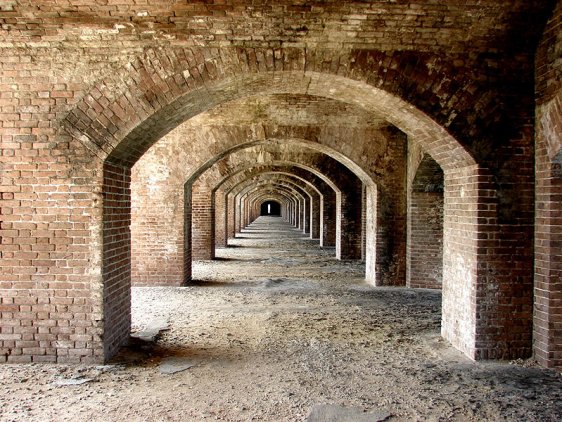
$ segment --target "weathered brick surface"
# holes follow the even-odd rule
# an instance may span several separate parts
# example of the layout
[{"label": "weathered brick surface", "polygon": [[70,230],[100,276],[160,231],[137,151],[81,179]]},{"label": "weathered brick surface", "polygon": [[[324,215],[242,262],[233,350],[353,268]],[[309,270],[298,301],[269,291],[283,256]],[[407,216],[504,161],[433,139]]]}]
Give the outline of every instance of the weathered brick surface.
[{"label": "weathered brick surface", "polygon": [[407,270],[406,285],[410,287],[431,288],[441,288],[442,282],[443,231],[443,210],[444,206],[443,199],[443,172],[437,163],[428,155],[423,153],[418,145],[413,145],[409,154],[408,169],[408,229]]},{"label": "weathered brick surface", "polygon": [[109,164],[105,164],[104,169],[103,200],[104,214],[103,237],[103,271],[104,287],[103,291],[104,315],[104,355],[114,355],[120,346],[126,343],[129,337],[131,320],[130,309],[130,300],[131,240],[129,227],[131,220],[130,187],[130,168]]},{"label": "weathered brick surface", "polygon": [[536,92],[537,98],[536,121],[535,165],[536,177],[535,197],[536,201],[535,212],[534,318],[533,337],[535,357],[543,366],[562,368],[562,319],[561,314],[562,290],[562,131],[562,5],[559,1],[557,6],[547,25],[541,42],[537,51],[536,64]]},{"label": "weathered brick surface", "polygon": [[[533,280],[533,229],[535,234],[534,353],[543,365],[560,367],[560,121],[560,2],[548,1],[387,2],[312,2],[298,6],[291,3],[200,2],[115,0],[108,2],[39,1],[15,0],[0,4],[1,269],[1,307],[0,360],[11,362],[55,361],[60,362],[98,361],[113,354],[128,335],[130,267],[140,265],[128,226],[150,232],[159,209],[140,221],[135,202],[143,188],[131,180],[143,173],[132,166],[161,138],[188,119],[226,103],[248,97],[275,106],[272,96],[288,96],[289,110],[308,102],[318,124],[243,125],[247,133],[232,127],[232,138],[252,140],[299,138],[331,147],[335,158],[351,168],[372,191],[365,198],[376,221],[367,220],[365,250],[376,248],[376,262],[385,262],[382,255],[392,246],[387,270],[405,280],[406,175],[404,165],[391,174],[394,150],[385,144],[402,136],[420,145],[443,169],[445,182],[443,217],[443,335],[472,358],[516,357],[529,355]],[[180,239],[163,237],[154,243],[172,279],[189,277],[192,250]],[[206,150],[178,151],[177,160],[199,168],[209,158],[224,154],[226,146],[209,125],[185,140]],[[322,129],[334,114],[349,115],[364,125],[366,115],[372,116],[373,131],[357,130],[345,125],[326,134]],[[177,206],[180,215],[192,206],[183,193],[161,198],[162,210]],[[388,221],[399,227],[401,243],[388,243]],[[247,221],[251,210],[238,198],[237,221]],[[296,220],[298,202],[285,198],[288,214]],[[161,182],[144,175],[146,194]],[[260,106],[245,101],[252,109],[255,120],[262,120]],[[322,120],[322,106],[336,111]],[[247,137],[250,131],[268,136]],[[388,129],[399,134],[388,138]]]}]

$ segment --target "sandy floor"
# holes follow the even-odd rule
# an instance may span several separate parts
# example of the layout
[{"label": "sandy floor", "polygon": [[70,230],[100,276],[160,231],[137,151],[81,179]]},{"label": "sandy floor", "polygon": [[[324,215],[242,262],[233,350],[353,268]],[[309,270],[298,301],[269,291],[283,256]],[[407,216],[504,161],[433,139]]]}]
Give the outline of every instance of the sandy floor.
[{"label": "sandy floor", "polygon": [[[196,283],[186,288],[133,288],[133,331],[141,331],[153,321],[167,321],[170,329],[162,332],[155,343],[137,341],[108,366],[39,365],[0,365],[0,421],[305,421],[315,405],[332,404],[386,415],[368,420],[412,421],[562,421],[562,376],[536,367],[530,362],[500,363],[472,363],[439,338],[440,292],[397,288],[371,288],[362,282],[362,264],[335,261],[332,250],[320,250],[315,242],[271,218],[261,220],[228,247],[217,252],[217,261],[195,263]],[[162,373],[161,363],[169,360],[192,367],[173,374]]]}]

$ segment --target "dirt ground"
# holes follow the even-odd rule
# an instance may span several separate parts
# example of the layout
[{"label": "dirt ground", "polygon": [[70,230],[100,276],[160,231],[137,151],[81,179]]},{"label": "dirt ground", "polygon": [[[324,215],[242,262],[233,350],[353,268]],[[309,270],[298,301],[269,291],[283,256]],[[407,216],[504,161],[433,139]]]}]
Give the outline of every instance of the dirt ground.
[{"label": "dirt ground", "polygon": [[[441,293],[429,290],[369,287],[362,279],[363,268],[360,263],[335,261],[333,249],[323,250],[313,241],[274,218],[260,218],[227,248],[217,250],[218,260],[194,263],[196,280],[190,287],[133,288],[133,332],[141,332],[157,321],[169,327],[152,342],[137,340],[109,365],[0,365],[0,421],[360,421],[562,421],[562,377],[555,372],[538,368],[531,361],[473,363],[439,338]],[[339,417],[317,415],[328,404],[339,405]],[[166,373],[166,364],[171,364],[173,371],[187,368],[176,373]],[[356,415],[364,411],[365,419]]]}]

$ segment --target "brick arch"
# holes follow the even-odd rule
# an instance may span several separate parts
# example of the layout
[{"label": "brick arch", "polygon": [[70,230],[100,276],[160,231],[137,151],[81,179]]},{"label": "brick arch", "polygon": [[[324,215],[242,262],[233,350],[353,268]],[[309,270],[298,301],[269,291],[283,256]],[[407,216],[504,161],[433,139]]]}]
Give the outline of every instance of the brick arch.
[{"label": "brick arch", "polygon": [[[182,122],[216,105],[239,98],[256,95],[276,93],[310,94],[355,104],[381,116],[421,143],[443,168],[462,167],[475,164],[474,158],[438,122],[451,116],[430,116],[448,108],[444,105],[435,113],[435,107],[423,107],[427,98],[433,96],[431,84],[418,86],[414,97],[412,89],[405,89],[403,78],[389,79],[384,76],[391,69],[405,67],[404,63],[381,63],[368,54],[359,54],[360,59],[346,54],[337,57],[339,65],[336,70],[322,66],[322,60],[307,62],[305,51],[300,49],[261,50],[201,49],[175,50],[173,54],[162,49],[150,51],[90,90],[64,120],[63,127],[100,157],[110,162],[131,165],[138,160],[151,145]],[[437,71],[438,67],[434,62],[431,69],[422,67],[416,68],[416,72],[426,72],[422,75],[411,74],[412,80],[433,80],[440,82],[447,80],[448,69],[442,75]],[[461,92],[471,92],[470,97],[474,96],[474,88],[454,86],[451,93],[444,91],[438,103],[452,107],[446,97],[458,99]],[[276,58],[253,67],[252,61],[256,54]]]},{"label": "brick arch", "polygon": [[324,236],[328,236],[323,234],[324,227],[323,218],[323,209],[324,195],[316,185],[305,179],[297,175],[285,172],[275,171],[270,172],[264,172],[263,175],[273,174],[291,181],[292,183],[301,184],[300,186],[306,191],[310,198],[310,207],[307,227],[305,227],[305,232],[309,231],[310,237],[312,239],[318,239],[322,246]]},{"label": "brick arch", "polygon": [[[361,187],[353,184],[350,178],[356,176],[351,173],[344,180],[342,170],[318,167],[317,169],[306,164],[296,161],[271,161],[267,165],[251,163],[241,166],[237,169],[233,169],[226,179],[240,176],[242,180],[246,180],[265,170],[281,166],[305,169],[324,181],[335,193],[336,209],[335,234],[336,257],[344,259],[356,259],[360,247],[357,243],[361,235],[361,221],[360,208],[347,206],[353,197],[357,203],[361,203]],[[373,283],[385,279],[378,274],[386,274],[386,267],[382,258],[386,256],[375,247],[376,227],[374,220],[376,214],[367,214],[366,235],[374,243],[367,253],[366,279]],[[376,202],[376,186],[371,189],[375,192],[366,199],[372,198],[372,202]],[[370,206],[374,209],[374,205],[370,202]],[[377,269],[376,264],[380,264]]]},{"label": "brick arch", "polygon": [[239,193],[240,199],[240,206],[244,206],[246,213],[245,219],[242,225],[244,226],[248,225],[257,217],[255,204],[261,196],[265,195],[269,192],[275,190],[286,192],[294,197],[294,205],[291,209],[290,222],[297,228],[301,229],[303,212],[306,202],[306,195],[293,185],[279,181],[277,182],[267,182],[263,181],[257,185],[252,184],[246,187]]},{"label": "brick arch", "polygon": [[[297,225],[302,228],[304,233],[310,233],[312,238],[312,232],[310,228],[311,222],[313,195],[315,195],[314,199],[319,201],[320,194],[316,187],[303,178],[284,172],[271,172],[263,172],[256,176],[243,180],[237,185],[239,189],[252,188],[266,186],[292,186],[296,188],[304,199],[309,208],[304,210],[300,220]],[[308,217],[304,212],[308,211]]]},{"label": "brick arch", "polygon": [[[315,189],[318,195],[322,196],[322,202],[328,201],[328,206],[336,202],[335,198],[336,192],[327,184],[322,179],[318,178],[311,173],[297,173],[293,167],[288,171],[283,168],[273,168],[261,168],[257,170],[253,169],[248,175],[247,179],[232,181],[233,178],[222,180],[220,185],[217,185],[217,190],[223,190],[226,197],[225,199],[226,207],[232,211],[234,208],[234,189],[245,181],[259,174],[264,174],[273,173],[285,175],[303,182]],[[335,208],[333,217],[330,212],[320,211],[318,226],[314,233],[319,238],[321,246],[335,246],[335,226],[336,222]],[[225,221],[227,235],[234,237],[235,215],[231,211],[225,216],[226,222]],[[322,204],[318,206],[322,210]]]},{"label": "brick arch", "polygon": [[280,213],[279,217],[280,217],[287,221],[288,207],[288,201],[284,198],[274,192],[270,192],[263,196],[261,199],[260,207],[265,203],[270,201],[278,203],[280,207]]},{"label": "brick arch", "polygon": [[[364,168],[364,163],[358,162],[351,157],[347,156],[340,151],[322,143],[303,138],[290,138],[268,137],[245,142],[240,142],[205,161],[205,163],[191,173],[186,183],[191,183],[200,178],[214,166],[225,167],[221,162],[228,162],[234,154],[248,149],[262,146],[275,148],[277,146],[290,146],[293,152],[297,150],[309,150],[320,153],[340,163],[346,167],[352,172],[364,183],[370,186],[379,181],[380,175],[370,172]],[[238,140],[232,139],[233,143]]]},{"label": "brick arch", "polygon": [[301,200],[305,198],[306,192],[296,185],[287,181],[277,180],[261,180],[251,184],[242,189],[240,193],[246,196],[248,200],[253,201],[256,195],[261,195],[265,190],[270,191],[277,189],[284,191]]},{"label": "brick arch", "polygon": [[307,188],[305,184],[299,184],[299,180],[295,178],[288,176],[284,176],[276,172],[264,172],[257,176],[255,176],[251,179],[247,179],[242,183],[249,184],[256,186],[272,185],[287,186],[294,187],[302,196],[306,195],[310,196],[310,192]]},{"label": "brick arch", "polygon": [[[263,202],[263,198],[269,196],[274,192],[284,188],[291,192],[295,189],[296,194],[299,194],[298,190],[294,188],[290,184],[278,181],[279,182],[274,182],[264,183],[258,186],[256,186],[247,192],[245,196],[245,200],[248,205],[249,215],[248,223],[253,222],[261,213],[261,203]],[[300,192],[299,207],[306,201],[306,197],[302,196],[302,192]],[[296,228],[301,228],[298,223]]]},{"label": "brick arch", "polygon": [[[287,171],[281,171],[262,171],[259,176],[273,175],[292,179],[301,182],[303,186],[306,186],[307,190],[311,190],[318,194],[322,194],[321,193],[317,186],[301,176],[291,173]],[[222,188],[225,183],[230,179],[228,178],[224,178],[213,188],[213,192],[215,192]],[[230,187],[228,191],[232,191],[235,187]]]},{"label": "brick arch", "polygon": [[[199,174],[199,179],[205,179],[214,190],[220,186],[227,179],[247,165],[259,167],[260,162],[255,159],[256,154],[265,155],[259,160],[264,160],[263,164],[267,165],[270,161],[292,163],[299,163],[311,171],[316,171],[318,177],[323,177],[319,165],[325,165],[331,167],[339,166],[348,173],[352,174],[362,181],[374,183],[368,174],[354,165],[355,169],[359,169],[359,175],[346,165],[350,160],[345,163],[327,154],[328,148],[321,146],[317,147],[314,143],[303,140],[286,139],[288,140],[263,140],[240,146],[237,151],[230,154],[224,162],[217,161],[215,166],[206,167],[204,171]],[[264,147],[258,150],[251,150],[247,154],[247,150],[256,147]],[[304,165],[310,160],[314,161],[315,165]],[[221,170],[212,172],[208,171],[214,167]],[[327,183],[331,183],[329,178],[325,178]],[[187,183],[192,182],[191,177]],[[280,144],[284,148],[279,148]]]},{"label": "brick arch", "polygon": [[259,200],[260,204],[257,206],[261,207],[265,203],[270,201],[277,202],[280,206],[280,213],[279,217],[288,222],[290,218],[290,205],[288,200],[278,192],[264,192],[264,193]]},{"label": "brick arch", "polygon": [[296,209],[301,207],[304,201],[304,197],[300,191],[292,185],[280,182],[265,182],[263,181],[257,185],[249,185],[240,190],[237,195],[240,199],[239,204],[239,208],[244,210],[244,215],[240,217],[240,230],[250,224],[256,217],[253,207],[253,203],[261,197],[270,195],[274,192],[284,195],[290,200],[291,219],[289,221],[292,223],[297,223],[292,218]]},{"label": "brick arch", "polygon": [[[379,196],[371,175],[349,158],[344,156],[341,152],[322,144],[304,139],[294,139],[270,138],[262,140],[253,140],[249,142],[236,144],[222,153],[219,157],[206,161],[204,165],[192,173],[186,184],[195,183],[193,190],[197,188],[200,182],[212,185],[212,178],[216,179],[217,187],[210,189],[211,194],[228,178],[239,170],[233,170],[231,166],[245,162],[254,167],[257,153],[266,155],[260,159],[266,160],[276,155],[287,156],[287,164],[291,163],[292,155],[298,156],[301,163],[307,162],[307,158],[316,163],[315,156],[321,157],[325,155],[325,160],[336,163],[351,174],[355,174],[365,184],[368,196],[372,197],[373,204]],[[203,239],[199,237],[196,231],[190,232],[194,239],[197,254],[192,254],[194,259],[209,259],[213,257],[214,250],[212,246],[216,241],[216,224],[214,229],[201,231]],[[206,200],[207,206],[200,202],[196,205],[195,209],[209,209],[204,218],[211,223],[216,222],[216,208],[213,201],[214,195]],[[376,278],[374,254],[368,254],[368,260],[371,264],[366,277],[374,283]],[[366,225],[370,228],[366,237],[375,238],[376,223]],[[340,237],[336,237],[336,255],[340,257]],[[331,233],[321,240],[326,244],[332,244]],[[393,250],[384,249],[384,255],[394,258]],[[302,157],[300,150],[309,151],[309,156]],[[374,218],[374,213],[369,213],[365,216],[367,220]],[[185,246],[186,252],[184,256],[189,256],[190,246]],[[190,215],[186,215],[183,221],[192,221]],[[384,269],[388,264],[379,267],[380,273],[384,273]],[[318,236],[321,231],[320,227],[313,232]],[[186,267],[185,279],[189,279],[189,272]],[[339,193],[340,189],[333,185],[333,189]],[[185,242],[189,242],[191,237],[185,236]],[[374,174],[378,181],[381,175]],[[382,252],[379,247],[379,256],[383,256]],[[330,179],[324,181],[331,185]],[[261,148],[256,151],[251,151],[252,149]],[[374,239],[370,244],[375,245]],[[225,241],[221,236],[221,242]],[[392,284],[397,283],[393,279]],[[341,227],[336,224],[336,228]]]},{"label": "brick arch", "polygon": [[[217,179],[214,182],[205,180],[200,184],[198,179],[193,183],[187,182],[184,187],[185,199],[185,210],[182,222],[185,222],[185,233],[183,239],[184,263],[183,278],[184,282],[189,282],[191,275],[191,259],[212,259],[214,250],[213,225],[215,218],[214,213],[213,188],[220,185],[221,181]],[[308,155],[302,156],[291,151],[287,151],[279,157],[274,157],[278,154],[273,153],[268,165],[274,164],[305,169],[315,177],[320,179],[325,183],[329,185],[339,193],[340,189],[336,187],[336,183],[333,179],[336,175],[349,182],[355,175],[338,162],[329,157],[316,153],[315,164],[307,164]],[[226,178],[234,177],[250,168],[262,169],[265,165],[256,165],[256,161],[251,157],[240,162],[237,168],[229,168]],[[326,177],[323,173],[327,171],[332,172],[332,178]],[[220,172],[211,174],[216,178],[220,177]],[[198,210],[192,214],[192,209]],[[325,157],[324,161],[319,159]]]},{"label": "brick arch", "polygon": [[[64,127],[76,138],[93,150],[105,162],[102,188],[104,199],[103,221],[93,224],[95,235],[101,239],[102,250],[93,252],[92,261],[102,263],[102,283],[99,297],[103,298],[104,356],[111,356],[129,336],[130,320],[126,297],[115,298],[130,285],[130,232],[129,198],[130,167],[156,140],[183,121],[217,104],[244,96],[277,93],[297,93],[327,97],[358,105],[384,118],[417,142],[438,162],[445,172],[445,194],[447,198],[444,277],[450,285],[444,288],[442,335],[471,358],[520,356],[528,345],[507,323],[500,322],[502,328],[493,332],[486,330],[486,324],[496,322],[497,308],[517,287],[510,284],[511,269],[500,266],[496,257],[501,255],[501,245],[490,249],[480,247],[490,231],[492,237],[498,228],[494,219],[491,224],[481,223],[483,213],[495,210],[495,192],[491,190],[492,176],[478,167],[472,156],[444,127],[448,121],[414,107],[417,101],[406,102],[398,95],[401,91],[391,84],[383,89],[375,87],[380,79],[366,67],[342,67],[342,75],[305,64],[306,60],[289,58],[278,71],[266,64],[259,69],[239,68],[240,62],[232,52],[218,49],[193,60],[188,72],[185,65],[163,65],[163,71],[146,74],[133,66],[131,71],[138,79],[126,78],[121,91],[118,85],[109,95],[93,91],[94,106],[82,101],[66,118]],[[528,323],[524,304],[512,303],[522,327]],[[484,289],[491,282],[502,286],[500,298],[492,289]],[[477,204],[487,202],[493,203],[485,209]],[[448,221],[447,217],[455,214],[461,218]],[[282,49],[281,58],[288,52]]]},{"label": "brick arch", "polygon": [[280,218],[286,217],[287,213],[286,208],[287,204],[283,201],[281,202],[277,200],[272,198],[271,194],[267,194],[260,198],[259,202],[256,202],[256,206],[259,211],[260,217],[263,216],[282,217]]}]

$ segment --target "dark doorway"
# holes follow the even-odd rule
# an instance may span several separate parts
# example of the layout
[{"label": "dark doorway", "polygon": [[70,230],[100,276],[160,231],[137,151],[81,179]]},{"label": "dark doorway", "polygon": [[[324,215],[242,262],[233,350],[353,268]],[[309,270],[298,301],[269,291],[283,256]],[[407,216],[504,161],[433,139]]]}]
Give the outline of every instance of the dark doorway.
[{"label": "dark doorway", "polygon": [[280,216],[281,214],[281,207],[279,203],[275,201],[267,201],[261,204],[261,216]]}]

